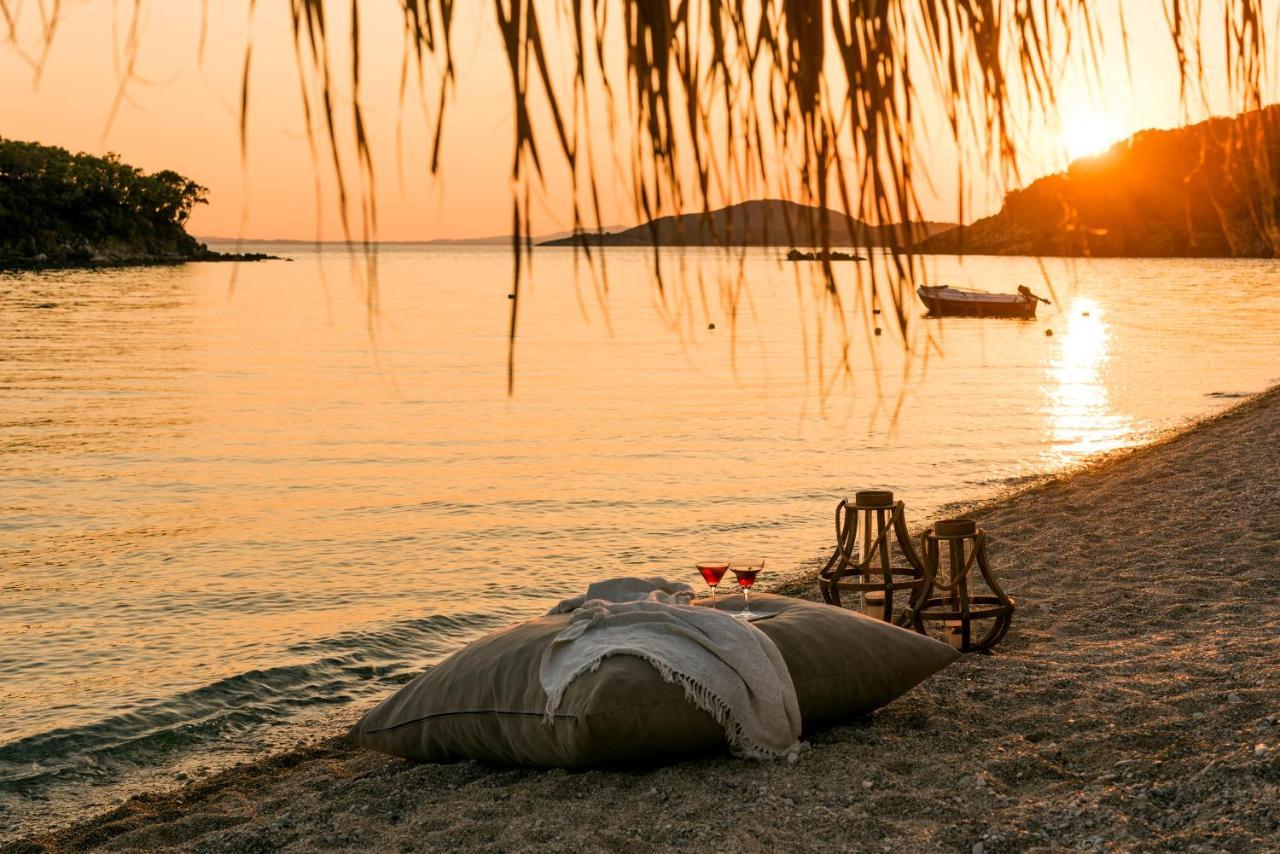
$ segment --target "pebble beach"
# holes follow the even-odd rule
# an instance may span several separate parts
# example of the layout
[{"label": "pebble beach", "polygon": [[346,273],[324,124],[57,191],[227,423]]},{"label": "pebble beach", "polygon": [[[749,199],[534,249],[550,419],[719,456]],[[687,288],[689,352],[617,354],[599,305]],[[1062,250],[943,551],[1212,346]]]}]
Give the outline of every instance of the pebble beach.
[{"label": "pebble beach", "polygon": [[[993,655],[968,655],[870,718],[809,735],[810,749],[795,763],[759,763],[715,756],[654,769],[571,772],[412,763],[353,749],[339,733],[158,795],[139,795],[111,812],[72,826],[46,830],[2,847],[5,852],[156,849],[210,851],[467,849],[473,851],[560,850],[940,850],[974,852],[1058,850],[1182,851],[1258,851],[1280,847],[1280,507],[1280,390],[1275,389],[1151,445],[1106,456],[1085,467],[984,504],[949,509],[972,514],[989,533],[992,564],[1019,605],[1012,629]],[[777,581],[773,592],[815,598],[812,571]]]}]

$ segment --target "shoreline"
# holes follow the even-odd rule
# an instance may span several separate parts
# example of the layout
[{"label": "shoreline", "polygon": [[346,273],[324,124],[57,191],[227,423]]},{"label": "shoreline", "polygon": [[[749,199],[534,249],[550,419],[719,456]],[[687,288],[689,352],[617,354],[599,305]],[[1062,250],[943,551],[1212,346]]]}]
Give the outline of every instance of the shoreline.
[{"label": "shoreline", "polygon": [[[1159,453],[1161,449],[1222,420],[1244,415],[1253,407],[1266,405],[1270,398],[1280,400],[1280,383],[1258,392],[1231,399],[1231,404],[1217,412],[1199,416],[1156,432],[1146,442],[1105,451],[1083,458],[1064,468],[1020,477],[1018,483],[998,488],[984,497],[951,502],[941,505],[934,515],[938,519],[964,516],[981,517],[1019,502],[1032,500],[1037,493],[1069,482],[1079,477],[1103,473],[1136,457]],[[773,581],[765,591],[785,595],[796,595],[800,586],[813,582],[826,554],[811,565]],[[914,542],[925,528],[920,518],[909,520],[909,529]],[[824,546],[829,553],[831,546]]]},{"label": "shoreline", "polygon": [[31,259],[0,259],[0,273],[11,272],[47,272],[82,269],[111,269],[125,267],[144,267],[175,266],[190,263],[217,263],[274,261],[293,261],[289,258],[263,253],[225,253],[212,250],[206,250],[200,254],[189,256],[135,256],[73,259],[42,261]]},{"label": "shoreline", "polygon": [[[810,736],[813,747],[795,766],[762,765],[715,756],[648,770],[571,772],[489,768],[472,763],[417,765],[348,747],[339,733],[157,795],[137,795],[120,807],[68,827],[0,846],[3,851],[59,851],[103,845],[134,847],[198,844],[212,850],[291,847],[366,848],[408,844],[489,848],[717,845],[863,848],[874,845],[1020,850],[1070,845],[1134,850],[1201,845],[1242,850],[1280,830],[1280,678],[1280,617],[1273,593],[1280,538],[1280,387],[1275,387],[1136,447],[1125,448],[986,498],[943,509],[974,514],[991,533],[994,569],[1020,605],[1009,636],[993,656],[968,656],[873,716]],[[768,591],[814,597],[813,566],[770,583]]]}]

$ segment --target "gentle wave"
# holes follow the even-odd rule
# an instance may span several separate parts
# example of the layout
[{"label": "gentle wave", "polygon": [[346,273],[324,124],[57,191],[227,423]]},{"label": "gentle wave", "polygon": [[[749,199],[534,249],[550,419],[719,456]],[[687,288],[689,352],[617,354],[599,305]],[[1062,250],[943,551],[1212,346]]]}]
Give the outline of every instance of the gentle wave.
[{"label": "gentle wave", "polygon": [[33,796],[54,784],[72,781],[107,782],[132,769],[172,764],[175,757],[213,742],[242,737],[263,724],[277,723],[300,713],[372,697],[415,676],[424,662],[438,658],[480,632],[511,621],[515,611],[501,608],[484,613],[436,615],[294,644],[285,651],[295,657],[322,656],[303,663],[252,670],[87,725],[54,730],[0,745],[0,792]]}]

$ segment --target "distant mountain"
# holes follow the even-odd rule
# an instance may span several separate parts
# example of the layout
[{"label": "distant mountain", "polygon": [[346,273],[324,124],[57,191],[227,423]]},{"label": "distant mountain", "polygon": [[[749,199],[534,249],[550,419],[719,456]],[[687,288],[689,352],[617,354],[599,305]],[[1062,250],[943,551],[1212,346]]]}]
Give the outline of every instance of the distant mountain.
[{"label": "distant mountain", "polygon": [[[509,235],[468,238],[447,238],[424,240],[374,241],[379,245],[428,246],[436,245],[461,246],[511,246],[513,236]],[[234,244],[241,243],[295,245],[315,245],[316,240],[282,238],[259,239],[210,236],[199,238],[207,243],[220,244]],[[571,229],[532,237],[532,242],[536,244],[575,234]],[[603,227],[606,233],[621,231],[625,226],[616,225]],[[347,241],[320,241],[321,245],[336,244],[345,245]]]},{"label": "distant mountain", "polygon": [[943,254],[1133,257],[1275,257],[1280,244],[1280,107],[1275,106],[1230,118],[1219,118],[1173,130],[1147,130],[1111,147],[1107,152],[1075,161],[1066,171],[1050,175],[1007,195],[1000,212],[965,227],[931,237],[917,246],[919,252]]},{"label": "distant mountain", "polygon": [[[477,245],[510,246],[512,242],[512,236],[508,234],[499,236],[455,239],[439,239],[424,241],[429,245]],[[536,245],[541,245],[548,241],[570,237],[575,233],[572,229],[543,235],[537,235],[532,238],[532,242]],[[626,229],[622,225],[603,226],[602,231],[606,233],[613,233]]]},{"label": "distant mountain", "polygon": [[831,246],[880,246],[894,244],[907,245],[956,226],[952,224],[925,222],[877,227],[855,220],[851,224],[842,212],[781,200],[753,200],[710,212],[661,217],[632,228],[604,235],[590,231],[542,242],[539,246],[568,246],[585,244],[593,246],[748,246],[819,247],[824,245],[823,234],[825,228]]}]

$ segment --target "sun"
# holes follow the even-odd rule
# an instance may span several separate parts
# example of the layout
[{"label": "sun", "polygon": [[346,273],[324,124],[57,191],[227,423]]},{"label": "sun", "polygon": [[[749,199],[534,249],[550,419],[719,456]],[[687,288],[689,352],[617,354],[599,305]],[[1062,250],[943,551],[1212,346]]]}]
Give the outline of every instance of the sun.
[{"label": "sun", "polygon": [[1122,134],[1117,125],[1104,114],[1089,109],[1064,113],[1062,120],[1062,143],[1068,156],[1072,161],[1100,153],[1110,147]]}]

